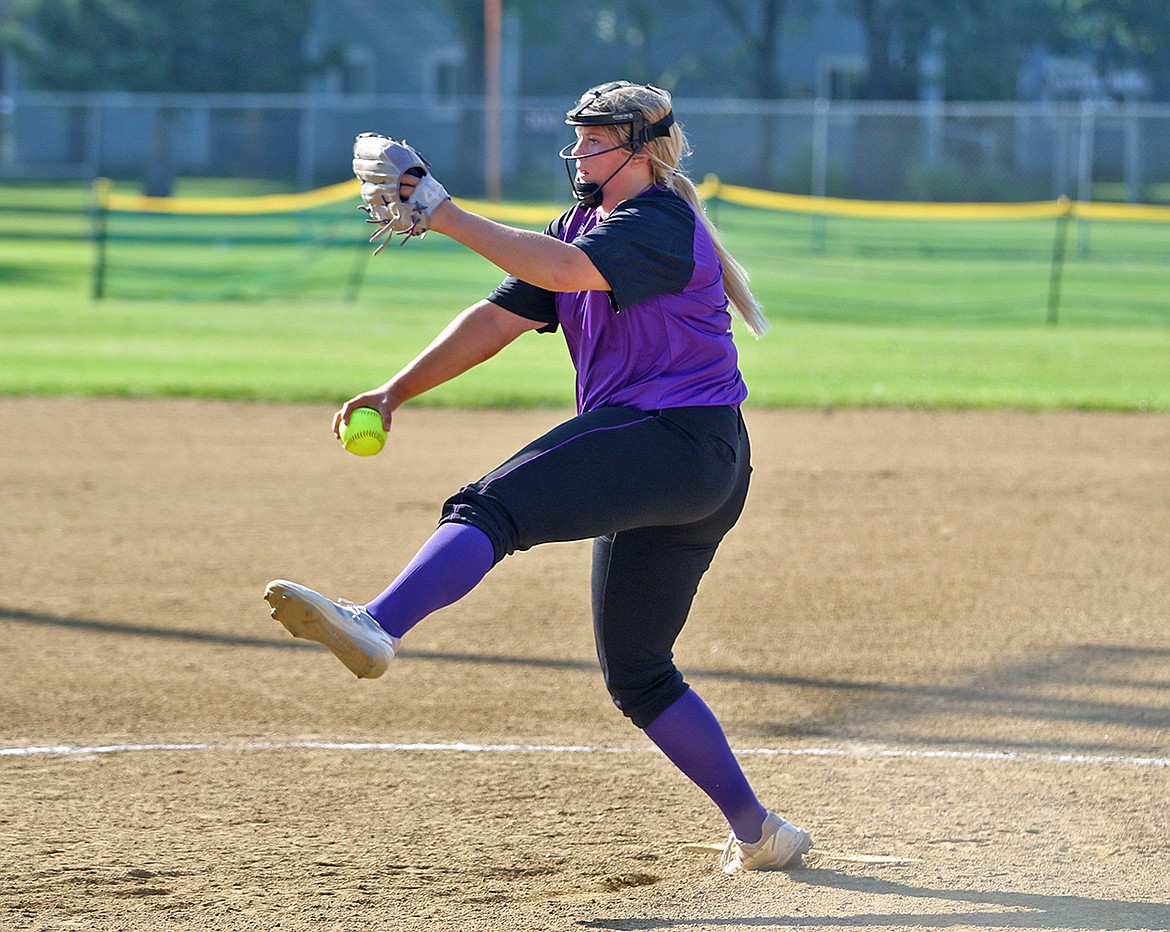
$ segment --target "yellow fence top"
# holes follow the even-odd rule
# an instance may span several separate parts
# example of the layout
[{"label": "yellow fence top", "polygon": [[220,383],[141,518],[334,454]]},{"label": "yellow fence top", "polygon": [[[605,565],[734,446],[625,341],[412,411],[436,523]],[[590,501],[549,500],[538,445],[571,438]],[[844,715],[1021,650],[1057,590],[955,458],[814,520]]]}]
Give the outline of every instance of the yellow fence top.
[{"label": "yellow fence top", "polygon": [[114,211],[146,213],[201,214],[258,214],[295,212],[334,204],[359,195],[359,182],[353,180],[305,192],[244,197],[189,198],[185,197],[153,197],[108,193],[104,197],[104,207]]},{"label": "yellow fence top", "polygon": [[[360,183],[355,179],[305,192],[247,197],[223,197],[201,198],[177,197],[152,197],[111,193],[107,179],[99,179],[95,187],[100,205],[108,210],[135,213],[158,213],[192,215],[241,215],[281,213],[295,213],[353,200],[356,207],[360,202]],[[553,205],[534,205],[502,204],[483,201],[456,199],[458,203],[470,210],[503,222],[541,224],[549,222],[564,209]]]},{"label": "yellow fence top", "polygon": [[[942,203],[856,200],[782,193],[725,184],[714,175],[707,175],[697,189],[704,200],[718,200],[750,207],[823,216],[918,220],[1016,220],[1056,218],[1061,216],[1114,221],[1170,222],[1170,206],[1074,201],[1063,198],[1049,201],[1000,203]],[[99,207],[112,211],[148,213],[237,215],[298,212],[352,200],[359,203],[359,183],[355,179],[305,192],[247,197],[190,198],[180,197],[151,197],[112,193],[107,179],[99,179],[94,186]],[[556,204],[506,204],[479,200],[455,199],[461,206],[487,217],[504,222],[537,225],[548,223],[564,209]]]}]

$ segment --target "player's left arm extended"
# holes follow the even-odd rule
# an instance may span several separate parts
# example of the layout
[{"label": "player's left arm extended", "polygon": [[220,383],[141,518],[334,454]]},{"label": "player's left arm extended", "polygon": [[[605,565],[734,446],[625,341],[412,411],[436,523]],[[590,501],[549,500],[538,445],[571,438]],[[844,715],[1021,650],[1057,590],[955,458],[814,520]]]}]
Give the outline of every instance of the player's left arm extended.
[{"label": "player's left arm extended", "polygon": [[364,208],[379,228],[370,241],[384,240],[378,251],[395,235],[404,236],[403,243],[432,229],[451,237],[521,280],[554,292],[610,290],[609,284],[581,248],[546,235],[501,224],[465,210],[452,202],[445,188],[434,178],[429,161],[405,142],[377,133],[364,133],[355,138],[353,168],[360,182]]},{"label": "player's left arm extended", "polygon": [[450,200],[435,209],[429,228],[451,238],[481,255],[505,271],[529,283],[553,292],[572,292],[592,290],[610,290],[610,286],[583,250],[546,234],[512,227],[464,210]]}]

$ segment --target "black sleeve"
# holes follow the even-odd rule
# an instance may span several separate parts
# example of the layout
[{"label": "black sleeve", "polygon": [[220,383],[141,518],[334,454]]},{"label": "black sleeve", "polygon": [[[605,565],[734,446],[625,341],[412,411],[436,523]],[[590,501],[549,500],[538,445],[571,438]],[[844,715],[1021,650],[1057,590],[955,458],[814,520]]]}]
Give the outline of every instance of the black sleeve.
[{"label": "black sleeve", "polygon": [[[545,323],[545,327],[540,328],[537,332],[546,333],[555,332],[559,324],[555,301],[555,293],[526,282],[513,275],[508,275],[502,283],[486,299],[524,318]],[[545,229],[545,234],[556,237],[568,214],[566,212],[551,222]]]},{"label": "black sleeve", "polygon": [[659,295],[684,291],[694,273],[694,241],[696,217],[688,204],[675,194],[665,194],[658,196],[640,197],[624,203],[605,221],[573,242],[583,250],[610,285],[615,306],[619,311]]},{"label": "black sleeve", "polygon": [[491,302],[524,318],[545,323],[545,327],[540,328],[538,332],[555,332],[558,324],[554,293],[509,275],[487,298]]}]

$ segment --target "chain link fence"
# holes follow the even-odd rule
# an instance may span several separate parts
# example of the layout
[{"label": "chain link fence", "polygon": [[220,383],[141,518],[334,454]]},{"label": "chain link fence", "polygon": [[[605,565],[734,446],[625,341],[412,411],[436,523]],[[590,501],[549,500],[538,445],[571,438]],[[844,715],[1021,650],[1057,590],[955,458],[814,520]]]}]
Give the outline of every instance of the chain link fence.
[{"label": "chain link fence", "polygon": [[[785,192],[874,200],[979,201],[1041,200],[1065,195],[1080,200],[1170,203],[1170,105],[986,104],[676,99],[674,108],[695,150],[685,166],[694,179],[715,172],[726,182]],[[490,187],[485,175],[485,109],[480,99],[423,99],[398,95],[166,95],[21,93],[0,99],[0,178],[54,177],[140,179],[148,188],[179,176],[253,178],[304,191],[348,177],[353,135],[370,129],[406,138],[426,154],[447,186],[465,196],[479,196]],[[500,120],[500,187],[507,199],[564,200],[568,190],[564,166],[555,152],[573,137],[562,121],[568,99],[518,98],[503,102]]]}]

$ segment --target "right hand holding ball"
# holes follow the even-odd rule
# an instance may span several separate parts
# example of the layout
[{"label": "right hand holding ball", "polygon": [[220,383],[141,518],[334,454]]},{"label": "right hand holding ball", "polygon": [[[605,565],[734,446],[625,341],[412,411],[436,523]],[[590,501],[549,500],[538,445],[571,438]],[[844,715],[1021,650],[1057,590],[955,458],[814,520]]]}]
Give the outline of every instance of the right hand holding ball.
[{"label": "right hand holding ball", "polygon": [[339,438],[348,452],[360,456],[371,456],[380,452],[386,443],[387,434],[384,428],[381,413],[374,408],[360,407],[352,410],[348,421],[340,423]]}]

